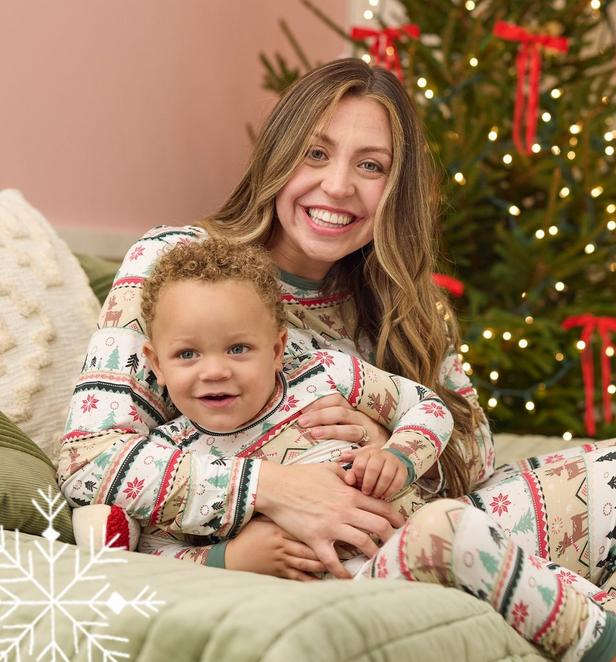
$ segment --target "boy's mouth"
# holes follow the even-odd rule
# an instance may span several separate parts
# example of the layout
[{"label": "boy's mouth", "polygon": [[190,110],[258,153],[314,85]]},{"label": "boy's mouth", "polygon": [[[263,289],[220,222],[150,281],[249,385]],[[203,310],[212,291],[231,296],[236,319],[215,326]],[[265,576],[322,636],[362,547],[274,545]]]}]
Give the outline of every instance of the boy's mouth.
[{"label": "boy's mouth", "polygon": [[198,397],[199,399],[205,406],[215,408],[223,408],[231,406],[239,396],[226,393],[213,393]]}]

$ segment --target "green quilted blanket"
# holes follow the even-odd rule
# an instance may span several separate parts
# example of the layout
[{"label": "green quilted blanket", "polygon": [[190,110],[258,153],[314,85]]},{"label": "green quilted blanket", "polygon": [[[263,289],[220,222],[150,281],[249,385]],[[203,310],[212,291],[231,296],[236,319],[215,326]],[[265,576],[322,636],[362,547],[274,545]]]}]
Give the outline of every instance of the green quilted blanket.
[{"label": "green quilted blanket", "polygon": [[199,567],[190,563],[125,552],[104,553],[98,559],[82,549],[76,564],[77,547],[29,535],[5,531],[0,536],[0,660],[35,659],[48,646],[41,660],[52,660],[53,644],[59,660],[102,660],[113,662],[128,659],[150,662],[253,662],[338,662],[344,660],[395,662],[407,660],[473,662],[505,660],[543,660],[536,650],[509,628],[489,606],[457,590],[399,581],[327,581],[304,584],[251,574]]}]

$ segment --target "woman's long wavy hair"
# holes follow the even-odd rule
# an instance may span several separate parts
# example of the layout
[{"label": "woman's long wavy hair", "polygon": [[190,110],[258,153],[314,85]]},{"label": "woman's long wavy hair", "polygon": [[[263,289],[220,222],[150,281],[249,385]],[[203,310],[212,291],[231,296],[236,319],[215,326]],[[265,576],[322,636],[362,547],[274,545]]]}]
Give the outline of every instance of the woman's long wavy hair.
[{"label": "woman's long wavy hair", "polygon": [[368,97],[378,101],[387,111],[391,127],[393,148],[393,164],[375,217],[373,242],[339,261],[328,275],[330,287],[351,286],[358,314],[355,342],[363,330],[374,344],[377,366],[392,373],[412,379],[433,389],[445,402],[453,414],[456,429],[441,458],[448,495],[462,495],[469,489],[469,475],[462,449],[474,433],[475,419],[471,405],[466,399],[440,383],[439,370],[451,346],[458,347],[458,330],[446,300],[431,279],[435,264],[438,209],[437,184],[433,162],[415,109],[409,97],[395,76],[383,69],[370,67],[361,60],[348,58],[328,63],[306,74],[285,93],[267,119],[258,137],[248,171],[222,208],[201,223],[212,233],[242,242],[270,245],[278,228],[275,209],[275,198],[304,159],[315,131],[326,125],[337,102],[344,96]]}]

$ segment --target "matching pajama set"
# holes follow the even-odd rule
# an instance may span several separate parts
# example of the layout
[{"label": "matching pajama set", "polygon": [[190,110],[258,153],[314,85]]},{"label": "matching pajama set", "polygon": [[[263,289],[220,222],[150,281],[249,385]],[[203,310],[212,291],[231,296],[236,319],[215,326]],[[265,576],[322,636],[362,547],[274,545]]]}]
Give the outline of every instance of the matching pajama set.
[{"label": "matching pajama set", "polygon": [[58,467],[60,487],[73,507],[98,502],[119,505],[146,527],[141,545],[156,553],[167,553],[208,565],[222,565],[224,541],[236,535],[254,514],[253,499],[262,460],[285,463],[332,461],[347,444],[315,441],[295,423],[301,409],[321,396],[339,391],[355,407],[393,430],[387,447],[406,463],[412,483],[394,502],[409,520],[374,556],[354,566],[356,578],[383,577],[428,581],[461,588],[491,603],[516,630],[550,654],[569,660],[607,660],[616,654],[616,586],[612,584],[616,563],[616,449],[614,441],[601,442],[494,470],[494,450],[490,431],[473,389],[453,347],[440,369],[440,382],[468,399],[481,421],[473,441],[463,449],[474,491],[458,500],[446,499],[441,485],[422,479],[422,475],[438,458],[452,430],[449,412],[429,389],[371,367],[373,356],[366,337],[353,344],[355,312],[349,292],[322,293],[317,284],[281,273],[282,297],[290,330],[284,372],[279,376],[278,388],[262,415],[230,436],[201,430],[177,413],[165,391],[161,391],[143,355],[144,327],[140,317],[141,285],[160,255],[177,243],[204,240],[208,234],[199,227],[162,227],[151,230],[128,252],[102,310],[72,400]]}]

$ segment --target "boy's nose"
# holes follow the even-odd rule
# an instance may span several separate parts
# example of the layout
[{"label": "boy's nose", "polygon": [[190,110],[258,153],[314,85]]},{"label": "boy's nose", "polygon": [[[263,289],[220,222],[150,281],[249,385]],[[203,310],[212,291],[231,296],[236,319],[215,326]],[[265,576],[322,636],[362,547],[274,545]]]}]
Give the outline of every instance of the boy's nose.
[{"label": "boy's nose", "polygon": [[203,381],[218,381],[228,379],[232,374],[227,362],[223,358],[211,357],[209,358],[204,358],[200,363],[199,377]]}]

